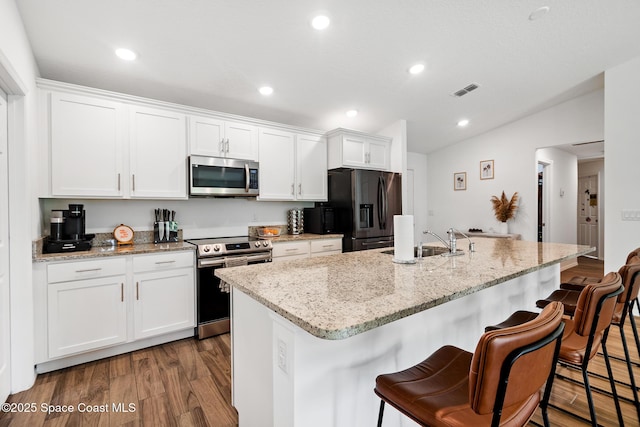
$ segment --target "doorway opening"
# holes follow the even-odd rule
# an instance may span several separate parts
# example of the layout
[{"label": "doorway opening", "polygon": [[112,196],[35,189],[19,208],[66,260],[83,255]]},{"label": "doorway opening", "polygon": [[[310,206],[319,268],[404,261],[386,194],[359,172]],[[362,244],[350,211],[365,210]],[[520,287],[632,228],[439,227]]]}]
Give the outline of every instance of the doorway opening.
[{"label": "doorway opening", "polygon": [[549,228],[547,225],[547,219],[549,218],[548,187],[548,183],[549,179],[551,162],[543,161],[538,161],[537,168],[538,198],[537,239],[538,242],[549,242]]}]

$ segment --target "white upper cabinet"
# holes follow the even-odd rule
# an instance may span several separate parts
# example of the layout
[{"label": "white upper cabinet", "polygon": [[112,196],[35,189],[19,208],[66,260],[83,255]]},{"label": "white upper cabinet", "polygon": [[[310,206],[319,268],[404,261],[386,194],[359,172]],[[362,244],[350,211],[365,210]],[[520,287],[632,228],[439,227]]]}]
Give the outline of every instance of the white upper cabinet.
[{"label": "white upper cabinet", "polygon": [[187,142],[186,115],[168,109],[150,108],[97,96],[54,91],[45,92],[43,99],[47,101],[44,108],[43,136],[46,142],[49,159],[50,177],[45,196],[60,197],[129,198],[187,199]]},{"label": "white upper cabinet", "polygon": [[259,129],[259,172],[260,200],[295,200],[295,134],[278,130],[266,128]]},{"label": "white upper cabinet", "polygon": [[327,171],[327,143],[326,138],[314,135],[296,134],[296,196],[297,200],[318,201],[324,201],[328,200],[327,183],[328,176]]},{"label": "white upper cabinet", "polygon": [[227,121],[210,117],[190,116],[190,155],[196,155],[222,157],[249,160],[257,160],[258,156],[258,139],[256,127],[251,124],[231,121]]},{"label": "white upper cabinet", "polygon": [[186,136],[186,122],[185,115],[168,111],[134,106],[130,106],[130,193],[132,197],[141,198],[187,198]]},{"label": "white upper cabinet", "polygon": [[123,195],[123,151],[125,132],[125,124],[124,107],[121,103],[71,94],[52,93],[49,100],[50,122],[49,142],[51,155],[51,195],[56,196],[83,196],[118,197]]},{"label": "white upper cabinet", "polygon": [[262,127],[259,132],[260,186],[260,200],[290,200],[327,201],[327,146],[325,138],[317,135],[305,134],[300,134]]},{"label": "white upper cabinet", "polygon": [[327,134],[329,146],[328,147],[328,168],[331,169],[342,167],[348,167],[368,169],[390,170],[390,165],[391,147],[392,139],[384,136],[374,135],[339,128],[332,131]]}]

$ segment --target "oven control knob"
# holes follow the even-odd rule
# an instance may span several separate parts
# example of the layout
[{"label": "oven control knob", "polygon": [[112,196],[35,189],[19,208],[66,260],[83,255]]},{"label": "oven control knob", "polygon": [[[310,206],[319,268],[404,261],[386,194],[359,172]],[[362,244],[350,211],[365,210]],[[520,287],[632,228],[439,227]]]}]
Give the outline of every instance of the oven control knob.
[{"label": "oven control knob", "polygon": [[263,241],[262,243],[263,247],[267,247],[269,244],[269,242],[267,241]]},{"label": "oven control knob", "polygon": [[220,250],[220,245],[216,244],[213,248],[215,252],[219,252]]},{"label": "oven control knob", "polygon": [[203,247],[203,252],[208,253],[210,251],[210,247],[211,246],[207,245]]},{"label": "oven control knob", "polygon": [[260,242],[258,241],[257,240],[254,244],[254,245],[256,248],[260,247]]}]

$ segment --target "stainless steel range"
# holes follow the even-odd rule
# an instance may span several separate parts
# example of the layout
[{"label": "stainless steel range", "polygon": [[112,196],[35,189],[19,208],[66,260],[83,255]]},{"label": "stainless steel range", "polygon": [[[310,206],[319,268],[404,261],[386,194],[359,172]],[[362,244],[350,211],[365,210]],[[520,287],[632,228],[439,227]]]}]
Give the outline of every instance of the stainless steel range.
[{"label": "stainless steel range", "polygon": [[197,324],[196,334],[201,339],[225,333],[230,331],[230,296],[229,289],[220,288],[220,279],[214,276],[215,269],[220,268],[268,262],[272,261],[272,244],[270,240],[258,240],[244,236],[236,237],[204,239],[191,239],[186,241],[197,246]]}]

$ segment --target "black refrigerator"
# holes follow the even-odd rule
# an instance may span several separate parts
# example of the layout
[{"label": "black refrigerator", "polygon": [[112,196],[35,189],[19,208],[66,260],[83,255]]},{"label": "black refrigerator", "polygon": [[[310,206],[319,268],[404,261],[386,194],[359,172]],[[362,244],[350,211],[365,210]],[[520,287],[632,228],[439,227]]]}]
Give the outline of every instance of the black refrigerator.
[{"label": "black refrigerator", "polygon": [[340,168],[329,170],[328,175],[329,190],[328,195],[328,205],[334,208],[336,231],[344,234],[343,243],[343,251],[347,252],[394,246],[394,234],[393,219],[394,215],[400,215],[402,210],[401,195],[401,174],[397,173],[369,170]]}]

